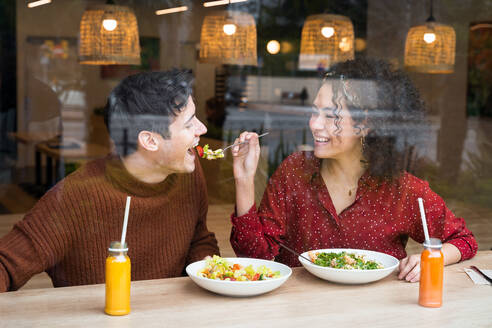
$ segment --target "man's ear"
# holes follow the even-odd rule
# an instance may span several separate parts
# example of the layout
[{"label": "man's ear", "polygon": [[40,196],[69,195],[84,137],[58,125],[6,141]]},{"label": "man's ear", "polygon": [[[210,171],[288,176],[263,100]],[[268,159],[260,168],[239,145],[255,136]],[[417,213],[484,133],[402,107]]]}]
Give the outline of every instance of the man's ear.
[{"label": "man's ear", "polygon": [[149,131],[140,131],[138,135],[138,142],[140,146],[149,151],[157,151],[159,146],[159,143],[157,139],[155,134]]}]

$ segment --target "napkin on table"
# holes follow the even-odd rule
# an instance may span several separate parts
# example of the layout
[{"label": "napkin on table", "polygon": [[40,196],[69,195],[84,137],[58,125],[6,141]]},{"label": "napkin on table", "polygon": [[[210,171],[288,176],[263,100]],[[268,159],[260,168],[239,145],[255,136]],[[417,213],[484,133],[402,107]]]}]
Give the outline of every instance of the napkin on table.
[{"label": "napkin on table", "polygon": [[[487,281],[484,277],[472,269],[466,268],[464,270],[470,278],[475,284],[484,285],[491,285],[491,283]],[[492,277],[492,270],[485,270],[481,269],[481,271],[485,273],[487,276]]]}]

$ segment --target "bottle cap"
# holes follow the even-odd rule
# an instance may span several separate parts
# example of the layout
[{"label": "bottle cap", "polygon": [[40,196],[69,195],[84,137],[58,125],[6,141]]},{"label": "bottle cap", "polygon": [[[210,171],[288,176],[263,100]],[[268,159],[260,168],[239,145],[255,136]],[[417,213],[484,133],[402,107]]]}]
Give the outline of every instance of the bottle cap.
[{"label": "bottle cap", "polygon": [[108,251],[113,252],[126,252],[128,251],[128,247],[126,241],[125,243],[122,248],[121,246],[121,242],[119,241],[115,241],[111,242],[110,246],[108,249]]}]

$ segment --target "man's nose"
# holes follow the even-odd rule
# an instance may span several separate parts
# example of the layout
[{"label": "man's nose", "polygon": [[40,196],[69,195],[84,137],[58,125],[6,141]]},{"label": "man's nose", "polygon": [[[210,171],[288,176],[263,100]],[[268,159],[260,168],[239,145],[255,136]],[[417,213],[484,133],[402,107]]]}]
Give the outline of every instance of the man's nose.
[{"label": "man's nose", "polygon": [[197,126],[196,132],[197,136],[199,136],[205,134],[207,132],[207,128],[206,127],[201,121],[197,119],[198,123],[198,128]]}]

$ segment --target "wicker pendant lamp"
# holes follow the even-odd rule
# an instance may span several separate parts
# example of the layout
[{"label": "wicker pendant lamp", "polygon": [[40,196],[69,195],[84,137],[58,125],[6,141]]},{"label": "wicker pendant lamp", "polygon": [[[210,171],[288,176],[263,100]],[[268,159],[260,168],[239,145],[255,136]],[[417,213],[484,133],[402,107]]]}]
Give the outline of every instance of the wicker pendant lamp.
[{"label": "wicker pendant lamp", "polygon": [[201,31],[199,60],[203,63],[208,63],[257,66],[257,36],[255,20],[250,14],[234,11],[221,11],[205,16]]},{"label": "wicker pendant lamp", "polygon": [[299,69],[304,70],[309,70],[326,69],[335,63],[349,60],[354,58],[354,31],[352,22],[348,17],[339,15],[327,14],[310,15],[305,22],[302,30],[301,39],[301,44],[299,60]]},{"label": "wicker pendant lamp", "polygon": [[406,38],[404,59],[405,67],[409,70],[424,73],[452,73],[454,70],[456,38],[455,30],[450,26],[437,23],[434,18],[432,12],[432,0],[431,5],[430,16],[424,25],[421,25],[410,28]]},{"label": "wicker pendant lamp", "polygon": [[137,21],[135,15],[131,9],[127,7],[110,4],[89,7],[84,13],[80,25],[79,54],[79,61],[81,64],[100,65],[111,65],[115,64],[122,65],[140,65],[141,61],[140,56],[140,52],[139,35]]}]

